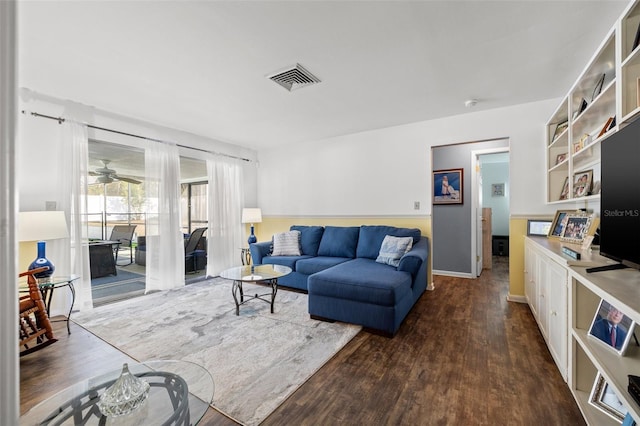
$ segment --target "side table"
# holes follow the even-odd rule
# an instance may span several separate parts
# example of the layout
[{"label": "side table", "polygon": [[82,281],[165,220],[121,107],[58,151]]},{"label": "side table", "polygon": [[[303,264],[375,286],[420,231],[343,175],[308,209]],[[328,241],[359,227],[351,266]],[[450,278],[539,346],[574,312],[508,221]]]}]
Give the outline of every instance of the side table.
[{"label": "side table", "polygon": [[[259,265],[235,267],[225,270],[220,273],[220,277],[229,280],[233,280],[232,293],[236,307],[236,315],[239,315],[239,306],[250,300],[257,299],[261,300],[270,304],[270,311],[274,314],[274,305],[277,292],[277,284],[278,278],[285,276],[291,273],[292,269],[286,266],[269,264],[267,265]],[[243,282],[270,287],[270,293],[256,294],[246,299],[243,288]]]},{"label": "side table", "polygon": [[247,247],[242,247],[241,249],[240,247],[241,253],[241,261],[243,266],[252,264],[251,263],[251,256],[250,249]]},{"label": "side table", "polygon": [[[59,320],[50,320],[53,321],[67,321],[67,326],[68,334],[70,334],[70,324],[69,326],[70,317],[75,301],[75,294],[74,281],[80,278],[78,275],[70,275],[68,276],[53,276],[49,278],[47,282],[38,282],[38,285],[42,294],[48,316],[50,316],[50,307],[53,294],[55,289],[64,287],[68,287],[71,292],[72,298],[70,309],[65,319]],[[19,292],[23,293],[28,292],[28,287],[24,284],[19,285]]]}]

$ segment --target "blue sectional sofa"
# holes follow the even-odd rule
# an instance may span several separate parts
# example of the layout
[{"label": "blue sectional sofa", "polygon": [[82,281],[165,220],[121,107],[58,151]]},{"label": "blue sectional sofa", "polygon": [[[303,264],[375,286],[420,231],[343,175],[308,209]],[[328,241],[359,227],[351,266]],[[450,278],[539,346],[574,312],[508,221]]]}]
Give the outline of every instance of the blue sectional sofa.
[{"label": "blue sectional sofa", "polygon": [[[428,265],[429,243],[427,238],[422,236],[419,229],[401,228],[386,226],[370,226],[350,227],[292,226],[290,230],[300,232],[300,256],[271,256],[272,241],[254,243],[250,245],[253,264],[275,264],[289,266],[294,272],[278,280],[280,285],[307,291],[309,296],[309,312],[312,318],[358,324],[370,330],[389,336],[395,335],[405,317],[426,288],[428,280]],[[387,235],[394,237],[412,237],[412,248],[400,258],[397,266],[378,262],[382,244]]]}]

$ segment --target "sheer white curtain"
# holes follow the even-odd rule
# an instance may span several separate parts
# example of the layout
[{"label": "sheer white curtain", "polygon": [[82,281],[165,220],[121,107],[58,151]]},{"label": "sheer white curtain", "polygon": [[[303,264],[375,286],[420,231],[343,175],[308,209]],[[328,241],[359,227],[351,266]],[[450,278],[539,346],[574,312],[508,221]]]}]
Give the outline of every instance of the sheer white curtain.
[{"label": "sheer white curtain", "polygon": [[185,286],[184,271],[184,242],[181,230],[180,205],[180,162],[178,148],[175,144],[147,141],[145,148],[145,193],[147,206],[146,243],[146,292],[157,290],[165,290]]},{"label": "sheer white curtain", "polygon": [[243,175],[241,166],[235,160],[228,160],[210,155],[207,159],[208,183],[208,239],[207,249],[208,253],[207,276],[217,276],[224,270],[237,264],[239,256],[239,250],[242,245],[242,234],[241,213],[244,196],[243,191]]},{"label": "sheer white curtain", "polygon": [[[87,191],[88,187],[88,129],[85,123],[92,121],[93,110],[89,107],[71,102],[66,102],[64,113],[66,120],[62,123],[61,158],[61,168],[66,171],[60,174],[62,178],[60,187],[64,194],[60,197],[61,203],[60,209],[65,211],[69,227],[70,243],[70,250],[66,251],[65,260],[61,259],[60,265],[70,265],[70,272],[81,277],[74,284],[76,295],[74,309],[84,310],[93,308],[88,243]],[[57,270],[55,271],[63,274],[68,271]]]}]

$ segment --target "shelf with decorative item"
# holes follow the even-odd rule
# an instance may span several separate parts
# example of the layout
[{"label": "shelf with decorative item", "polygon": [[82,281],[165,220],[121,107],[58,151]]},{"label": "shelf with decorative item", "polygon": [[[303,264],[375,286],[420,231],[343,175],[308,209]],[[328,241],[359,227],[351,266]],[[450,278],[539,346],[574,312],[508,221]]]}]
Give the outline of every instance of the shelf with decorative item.
[{"label": "shelf with decorative item", "polygon": [[622,115],[625,120],[630,116],[634,115],[640,107],[640,47],[621,65],[622,81],[621,99]]},{"label": "shelf with decorative item", "polygon": [[638,54],[640,51],[640,7],[638,3],[631,5],[621,18],[621,37],[622,59],[623,63],[633,56]]},{"label": "shelf with decorative item", "polygon": [[611,84],[616,79],[615,26],[610,31],[583,72],[579,77],[571,92],[572,111],[575,111],[575,107],[580,105],[581,98],[589,104],[594,103],[605,87]]},{"label": "shelf with decorative item", "polygon": [[548,202],[565,202],[569,200],[571,196],[571,179],[569,179],[568,170],[568,166],[566,167],[559,167],[551,171],[547,174],[548,178]]},{"label": "shelf with decorative item", "polygon": [[[593,391],[599,378],[612,388],[618,398],[635,419],[640,418],[640,408],[627,391],[629,373],[637,375],[640,370],[640,347],[631,343],[631,328],[640,321],[638,293],[638,286],[640,282],[640,272],[629,269],[589,274],[584,268],[574,267],[570,269],[570,299],[569,304],[571,308],[569,329],[572,342],[570,346],[575,362],[574,369],[575,373],[569,383],[579,405],[589,424],[621,424],[621,418],[614,420],[606,406],[601,406]],[[621,326],[632,324],[627,333],[627,345],[616,348],[599,340],[593,324],[605,304],[610,307],[614,307],[624,315]],[[607,262],[603,257],[601,262]],[[603,412],[609,415],[603,417]]]},{"label": "shelf with decorative item", "polygon": [[569,156],[566,149],[557,148],[556,150],[549,150],[549,165],[548,172],[557,171],[562,171],[567,172],[569,163]]},{"label": "shelf with decorative item", "polygon": [[609,118],[615,116],[616,111],[615,94],[615,85],[616,81],[614,80],[607,85],[593,102],[587,105],[583,112],[578,115],[572,123],[572,134],[573,142],[577,141],[585,134],[598,134],[604,124]]}]

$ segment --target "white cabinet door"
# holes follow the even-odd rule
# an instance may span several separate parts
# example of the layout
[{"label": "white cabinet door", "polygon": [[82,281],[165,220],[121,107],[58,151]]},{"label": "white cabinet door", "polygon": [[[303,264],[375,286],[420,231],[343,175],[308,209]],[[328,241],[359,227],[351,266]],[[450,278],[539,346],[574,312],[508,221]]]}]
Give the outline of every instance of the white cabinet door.
[{"label": "white cabinet door", "polygon": [[548,279],[549,261],[544,255],[537,254],[536,259],[537,280],[538,300],[538,323],[543,335],[548,343],[549,312],[548,291],[549,284]]},{"label": "white cabinet door", "polygon": [[567,355],[568,351],[568,313],[567,309],[568,285],[568,273],[565,266],[554,261],[543,249],[537,248],[535,243],[525,239],[525,293],[527,300],[552,356],[558,367],[564,380],[567,381],[568,361]]},{"label": "white cabinet door", "polygon": [[565,382],[567,381],[567,352],[568,348],[567,307],[568,275],[566,269],[560,265],[552,261],[548,261],[546,275],[547,286],[548,320],[548,347],[558,367]]},{"label": "white cabinet door", "polygon": [[525,243],[525,286],[525,294],[527,301],[534,316],[537,321],[538,312],[537,308],[538,304],[537,301],[538,295],[536,275],[536,263],[537,255],[535,251],[531,246],[531,243],[527,240]]}]

